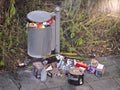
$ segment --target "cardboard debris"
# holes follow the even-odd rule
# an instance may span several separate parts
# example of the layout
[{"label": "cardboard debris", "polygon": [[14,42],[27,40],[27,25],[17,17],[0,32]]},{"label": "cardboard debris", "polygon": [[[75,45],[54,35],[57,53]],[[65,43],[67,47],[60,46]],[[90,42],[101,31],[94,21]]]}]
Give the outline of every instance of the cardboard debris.
[{"label": "cardboard debris", "polygon": [[105,70],[104,65],[100,64],[97,65],[99,66],[97,66],[95,75],[100,78],[101,77],[103,76]]},{"label": "cardboard debris", "polygon": [[91,62],[91,66],[96,67],[97,67],[99,63],[96,59],[92,59]]}]

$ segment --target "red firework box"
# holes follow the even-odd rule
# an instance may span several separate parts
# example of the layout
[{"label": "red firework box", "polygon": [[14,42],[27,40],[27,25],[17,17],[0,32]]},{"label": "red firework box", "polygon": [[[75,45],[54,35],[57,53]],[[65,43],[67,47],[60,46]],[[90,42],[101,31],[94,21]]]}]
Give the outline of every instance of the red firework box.
[{"label": "red firework box", "polygon": [[86,69],[87,70],[88,69],[88,65],[86,63],[80,62],[76,62],[75,66],[77,67],[81,67]]}]

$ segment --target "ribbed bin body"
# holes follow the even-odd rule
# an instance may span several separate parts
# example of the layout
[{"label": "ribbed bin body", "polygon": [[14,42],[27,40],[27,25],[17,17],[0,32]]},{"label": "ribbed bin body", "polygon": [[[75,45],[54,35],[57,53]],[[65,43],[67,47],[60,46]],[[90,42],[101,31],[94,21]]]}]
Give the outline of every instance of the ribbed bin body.
[{"label": "ribbed bin body", "polygon": [[50,54],[51,50],[51,27],[43,28],[45,29],[40,29],[29,27],[28,30],[28,55],[29,55],[36,58],[41,58],[41,56]]}]

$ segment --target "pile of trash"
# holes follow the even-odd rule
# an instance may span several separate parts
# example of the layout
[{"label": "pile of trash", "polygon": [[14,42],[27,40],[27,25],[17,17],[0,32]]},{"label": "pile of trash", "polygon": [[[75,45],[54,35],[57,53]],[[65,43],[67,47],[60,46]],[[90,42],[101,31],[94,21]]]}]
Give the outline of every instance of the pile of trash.
[{"label": "pile of trash", "polygon": [[59,54],[57,54],[55,55],[47,58],[43,58],[43,60],[41,61],[33,62],[33,73],[36,78],[42,80],[40,81],[45,82],[47,80],[47,76],[51,77],[52,78],[57,77],[61,78],[66,77],[68,78],[68,82],[71,84],[76,85],[80,85],[84,84],[84,72],[86,71],[100,78],[104,73],[104,65],[100,64],[96,59],[92,59],[90,63],[88,64],[87,64],[84,62],[79,60],[68,58],[65,57]]}]

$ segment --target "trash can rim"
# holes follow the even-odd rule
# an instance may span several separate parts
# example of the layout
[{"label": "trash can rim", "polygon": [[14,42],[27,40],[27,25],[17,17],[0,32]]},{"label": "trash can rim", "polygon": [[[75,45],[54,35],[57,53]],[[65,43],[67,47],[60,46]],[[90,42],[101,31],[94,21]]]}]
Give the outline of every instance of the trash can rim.
[{"label": "trash can rim", "polygon": [[51,13],[44,11],[38,10],[34,10],[36,11],[32,11],[27,14],[27,19],[33,22],[45,22],[49,20],[50,18],[51,20]]}]

